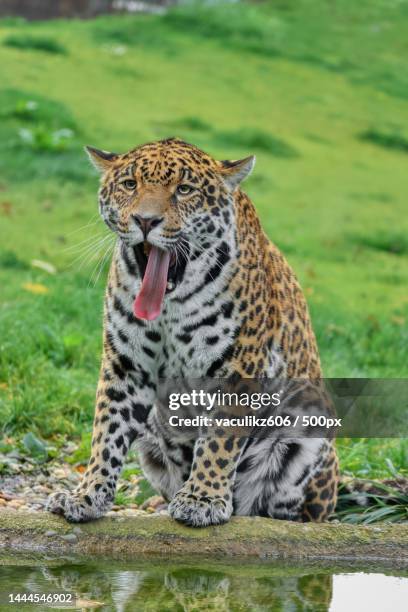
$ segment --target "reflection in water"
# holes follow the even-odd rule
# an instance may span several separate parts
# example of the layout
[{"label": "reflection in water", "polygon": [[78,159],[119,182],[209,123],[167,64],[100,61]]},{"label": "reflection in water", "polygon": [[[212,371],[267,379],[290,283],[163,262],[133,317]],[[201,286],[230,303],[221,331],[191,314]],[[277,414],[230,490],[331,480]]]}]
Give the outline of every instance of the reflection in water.
[{"label": "reflection in water", "polygon": [[229,566],[204,566],[164,564],[111,562],[107,563],[95,563],[91,561],[65,563],[58,566],[41,564],[37,566],[0,566],[0,592],[2,596],[0,610],[46,610],[51,608],[31,605],[19,606],[6,604],[5,596],[6,592],[47,593],[74,592],[78,602],[70,609],[96,609],[108,612],[158,611],[197,612],[202,611],[233,612],[237,611],[274,612],[324,612],[330,609],[332,597],[332,575],[323,569],[319,571],[308,570],[291,566],[283,567],[277,564],[239,565],[232,562]]},{"label": "reflection in water", "polygon": [[[48,566],[30,567],[0,566],[0,592],[53,593],[70,592],[75,593],[79,607],[100,603],[99,611],[131,612],[135,610],[196,612],[213,610],[219,612],[238,611],[326,611],[330,604],[332,589],[332,576],[327,574],[285,575],[282,568],[266,565],[245,567],[236,565],[218,570],[186,565],[181,566],[149,565],[143,568],[128,569],[125,563],[97,564],[91,563],[67,564],[56,567]],[[39,610],[38,606],[25,605],[24,610]],[[8,608],[0,606],[0,611]]]}]

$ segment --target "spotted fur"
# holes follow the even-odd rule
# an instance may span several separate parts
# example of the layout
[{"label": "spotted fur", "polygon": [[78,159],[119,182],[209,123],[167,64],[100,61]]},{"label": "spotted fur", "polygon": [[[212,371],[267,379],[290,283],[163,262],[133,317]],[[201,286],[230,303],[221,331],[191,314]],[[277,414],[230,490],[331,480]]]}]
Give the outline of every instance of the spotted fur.
[{"label": "spotted fur", "polygon": [[[130,445],[135,442],[145,475],[169,503],[169,514],[179,521],[196,526],[226,522],[232,514],[269,516],[282,519],[323,521],[330,515],[336,503],[338,472],[336,453],[331,441],[313,438],[287,439],[204,437],[191,441],[180,432],[170,436],[159,419],[156,404],[159,378],[192,377],[255,377],[320,378],[321,372],[317,349],[304,296],[290,267],[263,231],[252,202],[239,186],[253,168],[254,158],[221,163],[192,145],[175,138],[143,145],[122,156],[88,148],[92,161],[103,172],[99,197],[101,216],[118,237],[109,276],[105,301],[103,356],[97,394],[91,457],[84,479],[74,494],[62,492],[52,495],[48,508],[72,521],[86,521],[103,515],[113,503],[117,480]],[[147,241],[173,254],[167,290],[161,315],[154,322],[135,318],[132,308],[146,264],[145,232],[139,219],[155,217]]]}]

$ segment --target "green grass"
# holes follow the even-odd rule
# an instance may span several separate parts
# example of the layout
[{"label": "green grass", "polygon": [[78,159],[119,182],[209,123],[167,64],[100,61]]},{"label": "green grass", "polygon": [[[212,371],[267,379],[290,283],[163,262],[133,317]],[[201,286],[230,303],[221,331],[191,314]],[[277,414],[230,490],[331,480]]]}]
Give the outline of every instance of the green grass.
[{"label": "green grass", "polygon": [[408,153],[408,139],[400,134],[389,132],[384,132],[374,129],[370,129],[359,135],[361,139],[374,144],[381,147],[392,149],[405,153]]},{"label": "green grass", "polygon": [[38,37],[24,34],[20,35],[10,35],[4,39],[3,44],[6,46],[26,51],[40,51],[52,54],[66,54],[66,49],[53,38],[45,37]]},{"label": "green grass", "polygon": [[[372,484],[376,490],[371,492],[367,492],[357,493],[344,491],[340,486],[339,495],[339,499],[336,510],[335,517],[342,522],[353,524],[362,524],[366,525],[377,522],[408,522],[408,496],[406,492],[396,490],[394,486],[390,486],[373,480]],[[355,503],[358,498],[358,504]]]},{"label": "green grass", "polygon": [[[300,278],[310,306],[326,377],[405,377],[408,373],[408,306],[406,141],[408,83],[406,31],[407,3],[376,0],[326,2],[322,0],[285,0],[247,5],[214,3],[180,7],[163,16],[111,16],[88,21],[25,22],[2,20],[2,78],[0,96],[0,430],[19,437],[31,430],[43,439],[90,431],[101,344],[102,300],[107,264],[92,270],[109,242],[93,246],[92,239],[109,235],[97,218],[96,195],[98,179],[81,149],[85,143],[120,152],[148,140],[175,135],[188,139],[221,159],[257,154],[257,167],[245,187],[255,203],[267,232],[284,252]],[[407,470],[407,441],[370,440],[362,442],[339,442],[343,470],[372,476],[390,476],[389,460],[397,471]],[[53,265],[49,274],[33,260]]]}]

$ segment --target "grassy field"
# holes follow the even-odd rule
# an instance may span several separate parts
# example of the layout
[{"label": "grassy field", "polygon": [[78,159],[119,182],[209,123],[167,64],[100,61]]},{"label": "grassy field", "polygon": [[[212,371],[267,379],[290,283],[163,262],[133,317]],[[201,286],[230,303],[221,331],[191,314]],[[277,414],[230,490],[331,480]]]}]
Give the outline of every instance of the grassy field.
[{"label": "grassy field", "polygon": [[[255,153],[259,162],[245,189],[254,200],[269,236],[281,247],[300,278],[309,301],[326,377],[406,377],[408,373],[408,246],[407,183],[408,139],[407,2],[368,0],[354,1],[281,0],[253,5],[184,6],[163,16],[108,17],[86,22],[64,21],[31,24],[9,19],[0,23],[1,82],[0,101],[0,432],[15,437],[29,430],[44,438],[59,440],[90,431],[101,344],[102,299],[111,239],[97,216],[96,200],[97,178],[81,150],[84,143],[121,152],[145,141],[173,135],[181,136],[225,160]],[[340,443],[343,470],[360,475],[379,476],[408,469],[408,441],[360,441]]]}]

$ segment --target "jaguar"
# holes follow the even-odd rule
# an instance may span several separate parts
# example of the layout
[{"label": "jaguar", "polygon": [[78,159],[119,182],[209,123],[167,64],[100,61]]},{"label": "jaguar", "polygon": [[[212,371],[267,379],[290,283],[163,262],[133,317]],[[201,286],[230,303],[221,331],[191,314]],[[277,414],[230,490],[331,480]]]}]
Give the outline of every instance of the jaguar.
[{"label": "jaguar", "polygon": [[240,186],[254,168],[255,156],[232,161],[220,161],[181,139],[170,138],[141,145],[123,155],[87,147],[90,159],[101,174],[99,209],[104,222],[117,236],[107,284],[104,306],[103,353],[97,392],[90,461],[79,486],[74,492],[58,491],[49,498],[48,509],[75,523],[100,518],[113,504],[117,481],[129,448],[134,443],[144,475],[168,503],[168,514],[181,523],[198,527],[226,523],[232,514],[265,516],[296,521],[325,521],[335,508],[339,473],[334,441],[326,437],[303,436],[294,438],[275,436],[227,435],[225,431],[198,431],[194,437],[166,428],[157,401],[162,380],[187,378],[252,379],[319,380],[322,375],[318,351],[305,298],[297,280],[287,261],[263,230],[253,203]]}]

